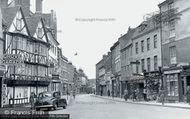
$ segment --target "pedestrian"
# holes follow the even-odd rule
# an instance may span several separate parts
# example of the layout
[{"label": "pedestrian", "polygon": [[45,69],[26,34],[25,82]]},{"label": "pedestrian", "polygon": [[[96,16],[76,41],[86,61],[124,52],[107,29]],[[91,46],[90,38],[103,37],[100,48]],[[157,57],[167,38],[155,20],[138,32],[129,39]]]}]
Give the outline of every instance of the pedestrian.
[{"label": "pedestrian", "polygon": [[190,86],[187,86],[187,90],[186,94],[187,98],[187,103],[190,104]]},{"label": "pedestrian", "polygon": [[132,94],[132,98],[134,102],[136,99],[136,90],[133,90]]},{"label": "pedestrian", "polygon": [[107,95],[108,93],[108,98],[110,95],[110,90],[108,90]]},{"label": "pedestrian", "polygon": [[143,95],[144,101],[147,101],[147,91],[144,87],[143,91]]},{"label": "pedestrian", "polygon": [[160,90],[160,100],[162,104],[163,106],[164,104],[164,90]]},{"label": "pedestrian", "polygon": [[73,91],[73,97],[75,100],[76,93],[77,92]]},{"label": "pedestrian", "polygon": [[124,98],[126,102],[128,98],[128,90],[126,88],[124,91]]},{"label": "pedestrian", "polygon": [[139,89],[136,89],[135,93],[136,91],[136,100],[139,101],[140,101],[140,93]]},{"label": "pedestrian", "polygon": [[114,98],[114,91],[112,89],[111,94],[112,92],[112,98]]},{"label": "pedestrian", "polygon": [[35,96],[34,92],[31,92],[30,97],[31,110],[32,109],[34,109],[34,105],[35,99],[34,101]]},{"label": "pedestrian", "polygon": [[101,96],[103,96],[103,90],[101,90]]}]

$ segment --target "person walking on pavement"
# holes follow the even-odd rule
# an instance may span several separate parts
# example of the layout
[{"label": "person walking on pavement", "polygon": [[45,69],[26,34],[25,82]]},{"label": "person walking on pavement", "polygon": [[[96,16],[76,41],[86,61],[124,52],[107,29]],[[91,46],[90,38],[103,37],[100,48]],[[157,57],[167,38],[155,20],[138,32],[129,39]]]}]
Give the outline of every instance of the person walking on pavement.
[{"label": "person walking on pavement", "polygon": [[109,89],[107,93],[108,97],[110,96],[110,91]]},{"label": "person walking on pavement", "polygon": [[35,99],[34,101],[35,96],[34,92],[31,92],[30,97],[30,101],[31,109],[34,109],[34,105]]},{"label": "person walking on pavement", "polygon": [[164,96],[164,92],[163,88],[160,92],[160,100],[162,104],[163,106],[164,104],[164,99],[165,101]]},{"label": "person walking on pavement", "polygon": [[140,90],[138,89],[136,89],[136,100],[139,101],[140,101]]},{"label": "person walking on pavement", "polygon": [[101,95],[102,97],[103,95],[103,90],[100,91]]},{"label": "person walking on pavement", "polygon": [[114,98],[114,91],[112,89],[111,94],[112,92],[112,98]]},{"label": "person walking on pavement", "polygon": [[128,90],[126,88],[124,91],[124,98],[126,102],[128,98]]},{"label": "person walking on pavement", "polygon": [[143,90],[143,95],[144,101],[147,101],[147,91],[145,87]]},{"label": "person walking on pavement", "polygon": [[190,104],[190,86],[187,86],[187,90],[186,94],[187,98],[187,103]]},{"label": "person walking on pavement", "polygon": [[136,99],[136,90],[137,89],[133,90],[132,94],[132,98],[134,102]]},{"label": "person walking on pavement", "polygon": [[75,100],[76,92],[76,91],[73,91],[73,97]]}]

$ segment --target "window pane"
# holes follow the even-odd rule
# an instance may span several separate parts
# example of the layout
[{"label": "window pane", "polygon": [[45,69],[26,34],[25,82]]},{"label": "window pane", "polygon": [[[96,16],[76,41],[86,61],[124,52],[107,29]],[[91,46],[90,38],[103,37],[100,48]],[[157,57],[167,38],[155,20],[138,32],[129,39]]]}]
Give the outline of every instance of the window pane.
[{"label": "window pane", "polygon": [[147,51],[151,50],[150,49],[150,38],[147,38]]}]

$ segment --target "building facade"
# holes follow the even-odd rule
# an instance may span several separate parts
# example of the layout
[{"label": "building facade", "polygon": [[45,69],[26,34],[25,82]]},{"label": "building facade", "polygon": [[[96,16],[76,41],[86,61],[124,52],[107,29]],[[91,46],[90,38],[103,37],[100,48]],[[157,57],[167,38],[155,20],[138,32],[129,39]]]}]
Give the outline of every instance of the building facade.
[{"label": "building facade", "polygon": [[112,80],[112,95],[116,97],[120,97],[121,95],[121,57],[120,48],[120,44],[118,40],[110,49],[111,50],[111,54],[112,66],[111,64],[112,68],[111,66],[112,74],[112,78],[111,76]]},{"label": "building facade", "polygon": [[[6,64],[7,70],[3,82],[6,88],[6,101],[3,105],[11,105],[23,103],[29,103],[30,94],[33,93],[37,94],[44,91],[49,91],[49,85],[52,80],[48,77],[49,68],[51,64],[49,61],[50,54],[49,52],[52,48],[51,38],[54,37],[54,33],[49,30],[52,24],[48,24],[53,15],[49,14],[43,14],[42,11],[36,11],[36,13],[30,13],[30,0],[26,0],[22,1],[14,0],[10,1],[6,0],[1,0],[1,5],[4,22],[3,23],[3,39],[5,39],[4,50],[5,55],[10,56],[19,56],[21,61],[20,64],[15,65],[14,63],[7,63],[5,58],[4,64]],[[42,1],[35,1],[40,3],[42,5]]]},{"label": "building facade", "polygon": [[111,81],[111,52],[107,52],[109,53],[107,55],[103,55],[102,59],[96,64],[96,83],[97,81],[96,93],[99,95],[108,95],[108,90],[111,94],[112,89],[111,86],[112,88]]},{"label": "building facade", "polygon": [[70,94],[72,92],[74,84],[73,80],[74,78],[74,68],[75,68],[62,53],[62,49],[59,48],[58,51],[58,67],[59,65],[58,73],[61,80],[61,84],[60,89],[61,90],[63,94],[67,94],[68,93]]},{"label": "building facade", "polygon": [[121,94],[123,97],[124,93],[125,88],[126,89],[130,92],[131,92],[129,86],[130,88],[128,81],[129,83],[131,76],[132,78],[133,73],[132,66],[131,62],[133,61],[132,58],[133,58],[132,51],[132,37],[135,31],[135,29],[133,29],[129,28],[127,33],[121,37],[120,36],[119,41],[121,45],[120,49],[121,55]]},{"label": "building facade", "polygon": [[162,3],[158,5],[161,11],[162,15],[162,46],[163,51],[164,81],[164,86],[166,94],[166,99],[169,101],[185,101],[185,96],[187,87],[190,86],[190,80],[189,69],[188,69],[190,57],[189,56],[189,52],[190,28],[189,23],[190,25],[190,4],[188,0],[166,0]]},{"label": "building facade", "polygon": [[[157,77],[151,76],[145,77],[144,75],[145,71],[147,73],[159,75],[159,68],[157,67],[161,67],[161,49],[160,30],[160,25],[153,19],[154,17],[154,15],[152,16],[140,24],[136,29],[133,35],[132,42],[133,43],[132,52],[133,55],[132,58],[133,59],[132,64],[133,75],[131,78],[133,90],[134,90],[138,89],[142,94],[145,89],[147,94],[151,99],[151,94],[158,94],[159,90],[160,80],[160,78],[156,76]],[[157,89],[152,90],[152,87],[157,87]],[[153,86],[150,86],[154,84],[158,84]],[[158,96],[154,95],[157,96],[153,98],[155,98]]]}]

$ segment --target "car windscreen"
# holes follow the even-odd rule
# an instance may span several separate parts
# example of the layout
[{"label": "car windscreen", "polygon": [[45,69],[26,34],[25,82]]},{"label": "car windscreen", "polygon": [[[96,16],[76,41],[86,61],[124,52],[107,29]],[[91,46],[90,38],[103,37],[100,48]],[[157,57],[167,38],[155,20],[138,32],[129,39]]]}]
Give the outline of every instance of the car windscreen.
[{"label": "car windscreen", "polygon": [[44,97],[52,97],[52,94],[50,93],[46,93],[45,92]]}]

